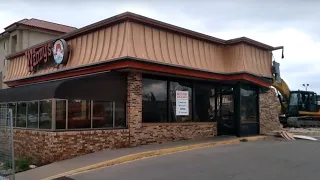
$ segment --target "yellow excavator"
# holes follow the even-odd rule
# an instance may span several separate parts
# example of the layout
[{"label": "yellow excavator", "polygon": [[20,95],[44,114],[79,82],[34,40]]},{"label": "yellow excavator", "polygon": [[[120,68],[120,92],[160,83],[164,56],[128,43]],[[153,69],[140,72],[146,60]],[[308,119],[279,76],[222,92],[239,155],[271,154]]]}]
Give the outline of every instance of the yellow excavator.
[{"label": "yellow excavator", "polygon": [[279,65],[280,64],[274,61],[273,64],[273,82],[272,86],[278,91],[279,91],[281,95],[277,94],[281,105],[282,114],[280,114],[279,118],[282,124],[291,127],[320,127],[320,112],[318,103],[319,97],[315,92],[311,91],[303,91],[299,90],[295,91],[291,91],[288,86],[286,82],[280,77]]}]

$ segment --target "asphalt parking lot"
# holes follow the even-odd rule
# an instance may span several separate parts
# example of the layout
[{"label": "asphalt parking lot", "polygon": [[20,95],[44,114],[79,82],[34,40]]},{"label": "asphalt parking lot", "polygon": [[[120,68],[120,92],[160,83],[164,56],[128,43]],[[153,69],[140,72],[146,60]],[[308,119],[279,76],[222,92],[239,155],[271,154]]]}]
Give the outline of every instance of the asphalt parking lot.
[{"label": "asphalt parking lot", "polygon": [[290,141],[266,140],[265,141],[245,142],[238,144],[206,148],[144,159],[91,171],[84,173],[75,175],[69,178],[77,180],[128,180],[157,180],[168,179],[191,180],[205,180],[210,179],[225,180],[294,180],[316,180],[320,179],[320,173],[319,169],[320,161],[320,142],[301,140]]}]

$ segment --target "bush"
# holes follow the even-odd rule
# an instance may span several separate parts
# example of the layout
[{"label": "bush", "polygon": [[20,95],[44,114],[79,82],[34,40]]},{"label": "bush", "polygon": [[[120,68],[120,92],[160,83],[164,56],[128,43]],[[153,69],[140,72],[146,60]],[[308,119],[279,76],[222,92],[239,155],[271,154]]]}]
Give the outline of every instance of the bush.
[{"label": "bush", "polygon": [[11,159],[6,159],[4,163],[4,166],[3,166],[5,170],[10,169],[12,169],[12,163]]},{"label": "bush", "polygon": [[21,158],[16,160],[15,161],[15,166],[17,171],[21,171],[28,170],[30,165],[31,165],[31,158]]}]

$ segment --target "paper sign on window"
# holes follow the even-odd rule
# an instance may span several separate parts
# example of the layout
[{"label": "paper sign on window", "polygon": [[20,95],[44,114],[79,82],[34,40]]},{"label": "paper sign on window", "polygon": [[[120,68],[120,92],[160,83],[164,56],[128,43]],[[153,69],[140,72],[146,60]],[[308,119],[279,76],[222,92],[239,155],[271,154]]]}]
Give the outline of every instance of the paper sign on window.
[{"label": "paper sign on window", "polygon": [[176,91],[176,115],[179,116],[188,116],[189,114],[189,100],[188,91]]}]

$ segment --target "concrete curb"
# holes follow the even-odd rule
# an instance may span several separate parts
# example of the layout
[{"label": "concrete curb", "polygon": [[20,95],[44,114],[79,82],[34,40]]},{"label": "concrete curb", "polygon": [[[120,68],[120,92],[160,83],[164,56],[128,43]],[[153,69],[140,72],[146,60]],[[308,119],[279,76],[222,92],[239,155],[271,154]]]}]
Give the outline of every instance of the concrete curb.
[{"label": "concrete curb", "polygon": [[169,154],[173,153],[180,152],[197,149],[208,147],[214,147],[212,146],[222,145],[233,144],[241,142],[241,139],[246,139],[249,141],[253,141],[265,139],[268,136],[254,136],[252,137],[238,138],[227,140],[218,141],[203,143],[195,144],[184,146],[180,146],[171,148],[149,151],[133,154],[131,154],[110,160],[109,160],[99,163],[87,166],[73,170],[59,174],[49,177],[42,179],[43,180],[52,180],[66,176],[69,176],[77,174],[96,169],[100,168],[119,164],[132,161],[150,157]]}]

